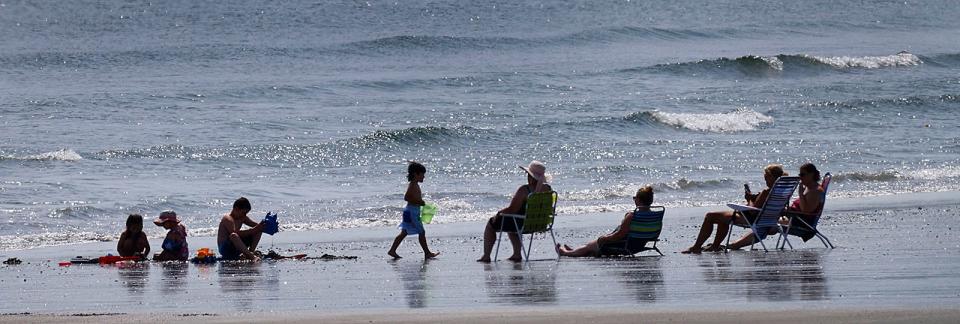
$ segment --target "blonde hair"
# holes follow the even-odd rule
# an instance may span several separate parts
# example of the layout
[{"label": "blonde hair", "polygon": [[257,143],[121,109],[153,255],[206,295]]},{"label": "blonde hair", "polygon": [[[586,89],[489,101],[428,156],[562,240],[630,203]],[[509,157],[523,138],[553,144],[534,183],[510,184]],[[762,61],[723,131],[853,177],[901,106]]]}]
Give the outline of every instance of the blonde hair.
[{"label": "blonde hair", "polygon": [[764,170],[764,174],[769,174],[777,178],[788,175],[784,172],[782,165],[778,164],[769,164]]},{"label": "blonde hair", "polygon": [[650,186],[646,186],[639,189],[636,194],[636,199],[638,197],[639,203],[643,204],[647,206],[652,205],[654,196],[653,188]]}]

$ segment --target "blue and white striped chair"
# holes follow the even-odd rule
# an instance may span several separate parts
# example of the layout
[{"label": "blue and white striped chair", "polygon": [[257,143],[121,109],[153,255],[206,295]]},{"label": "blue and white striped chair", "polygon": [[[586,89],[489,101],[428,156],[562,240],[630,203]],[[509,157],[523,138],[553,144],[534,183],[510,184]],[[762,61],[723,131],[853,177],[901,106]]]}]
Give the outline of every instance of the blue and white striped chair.
[{"label": "blue and white striped chair", "polygon": [[[771,189],[763,208],[758,208],[735,204],[727,204],[727,206],[744,215],[748,212],[758,212],[759,214],[754,221],[749,217],[745,217],[748,226],[743,226],[735,223],[732,217],[729,224],[744,227],[749,227],[752,231],[755,238],[754,243],[759,242],[765,251],[768,251],[762,240],[766,237],[769,230],[775,228],[781,235],[784,235],[783,229],[778,222],[794,192],[800,183],[799,177],[793,176],[779,177]],[[729,246],[730,238],[733,232],[729,230],[727,238],[727,246]]]}]

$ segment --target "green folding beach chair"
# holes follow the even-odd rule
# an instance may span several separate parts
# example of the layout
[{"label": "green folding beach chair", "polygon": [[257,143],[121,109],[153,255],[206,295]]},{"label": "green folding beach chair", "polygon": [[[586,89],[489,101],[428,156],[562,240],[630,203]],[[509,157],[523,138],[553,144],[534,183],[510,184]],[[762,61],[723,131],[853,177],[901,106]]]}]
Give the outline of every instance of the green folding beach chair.
[{"label": "green folding beach chair", "polygon": [[[526,202],[525,215],[507,214],[500,214],[500,217],[506,217],[499,223],[501,224],[500,233],[497,239],[497,246],[494,258],[496,262],[500,244],[504,230],[503,224],[507,222],[512,222],[516,231],[507,231],[514,232],[520,235],[521,252],[523,252],[525,260],[528,261],[532,246],[534,234],[549,232],[555,247],[556,241],[552,228],[554,223],[557,198],[557,193],[553,191],[549,192],[531,193],[528,197]],[[523,238],[524,235],[530,235],[529,243],[524,251]],[[559,259],[559,252],[556,257]]]},{"label": "green folding beach chair", "polygon": [[[750,217],[745,217],[747,221],[747,226],[741,225],[735,223],[732,217],[729,225],[734,225],[744,227],[749,227],[752,231],[755,239],[754,243],[759,242],[765,251],[768,251],[762,240],[767,236],[768,229],[776,228],[783,236],[783,230],[778,222],[794,192],[800,183],[799,178],[795,176],[791,177],[784,176],[777,179],[772,188],[763,208],[758,208],[734,204],[727,204],[727,206],[743,214],[750,212],[757,212],[758,215],[755,220],[751,220]],[[727,237],[727,246],[729,246],[729,242],[733,231],[729,231]]]},{"label": "green folding beach chair", "polygon": [[[829,173],[826,173],[823,178],[821,184],[823,191],[819,208],[815,214],[806,214],[795,211],[787,211],[786,216],[790,221],[785,225],[781,231],[781,236],[778,241],[782,238],[783,243],[780,244],[780,250],[788,246],[793,249],[792,245],[788,240],[788,235],[794,235],[799,237],[805,242],[814,237],[818,237],[825,246],[832,249],[834,247],[828,238],[822,232],[817,229],[817,226],[822,214],[826,199],[827,192],[833,176]],[[809,223],[805,218],[811,220]],[[793,223],[795,219],[798,223]]]}]

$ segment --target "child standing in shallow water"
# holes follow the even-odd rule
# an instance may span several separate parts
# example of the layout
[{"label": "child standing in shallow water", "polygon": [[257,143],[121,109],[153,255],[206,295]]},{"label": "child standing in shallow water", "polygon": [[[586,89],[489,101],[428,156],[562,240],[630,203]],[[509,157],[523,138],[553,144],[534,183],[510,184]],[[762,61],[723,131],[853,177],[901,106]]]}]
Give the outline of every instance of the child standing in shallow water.
[{"label": "child standing in shallow water", "polygon": [[395,239],[393,244],[387,254],[396,259],[401,258],[396,252],[396,250],[407,235],[418,235],[419,242],[424,252],[425,258],[430,259],[439,255],[439,253],[433,253],[428,248],[423,225],[420,219],[420,208],[426,204],[422,198],[422,194],[419,183],[424,181],[426,170],[422,164],[415,162],[410,162],[407,176],[409,183],[403,199],[408,202],[403,212],[403,219],[399,227],[401,231]]},{"label": "child standing in shallow water", "polygon": [[143,260],[148,254],[149,256],[150,248],[149,242],[143,230],[143,217],[138,214],[130,214],[127,219],[126,224],[126,229],[121,235],[117,246],[118,254],[123,257],[138,256]]}]

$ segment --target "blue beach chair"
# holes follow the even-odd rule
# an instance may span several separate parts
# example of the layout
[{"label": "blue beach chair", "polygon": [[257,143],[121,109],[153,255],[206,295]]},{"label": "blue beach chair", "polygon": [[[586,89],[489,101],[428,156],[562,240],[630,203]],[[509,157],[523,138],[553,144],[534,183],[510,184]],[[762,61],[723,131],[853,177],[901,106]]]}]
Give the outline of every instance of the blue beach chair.
[{"label": "blue beach chair", "polygon": [[[782,226],[781,235],[783,243],[780,246],[780,250],[788,246],[793,249],[792,245],[788,240],[788,236],[792,235],[800,237],[805,242],[814,237],[819,238],[824,245],[832,249],[835,248],[827,237],[817,229],[817,226],[822,214],[826,199],[827,192],[833,176],[829,173],[826,173],[823,178],[821,184],[823,191],[820,205],[816,214],[806,214],[795,211],[788,211],[785,216],[789,221],[786,225]],[[804,218],[811,219],[808,223]]]},{"label": "blue beach chair", "polygon": [[[656,246],[660,234],[662,229],[662,223],[665,211],[664,206],[652,206],[647,210],[634,210],[630,225],[630,230],[625,241],[606,243],[600,245],[600,256],[608,256],[633,255],[642,251],[653,250],[662,256],[664,255]],[[650,248],[645,245],[650,242],[654,242]]]},{"label": "blue beach chair", "polygon": [[[754,243],[759,242],[765,251],[768,251],[765,245],[762,241],[767,235],[767,231],[774,228],[783,236],[783,229],[778,222],[795,190],[798,186],[800,181],[798,177],[795,176],[791,177],[781,177],[775,182],[767,199],[762,208],[758,208],[735,204],[728,204],[726,205],[745,217],[747,225],[736,224],[734,221],[735,217],[730,219],[730,225],[750,228],[755,238]],[[756,219],[751,219],[751,217],[746,217],[748,212],[754,212],[758,213]],[[733,231],[729,231],[725,245],[729,246],[729,242]]]}]

